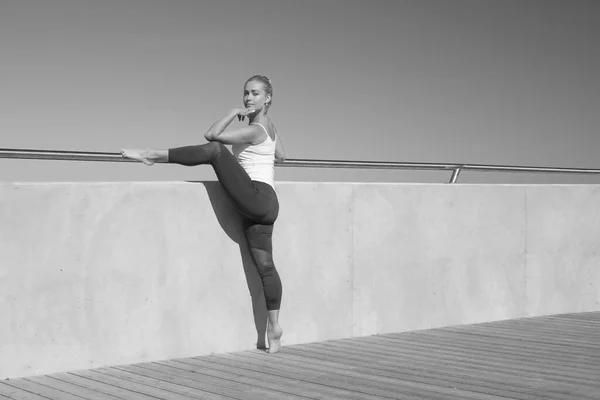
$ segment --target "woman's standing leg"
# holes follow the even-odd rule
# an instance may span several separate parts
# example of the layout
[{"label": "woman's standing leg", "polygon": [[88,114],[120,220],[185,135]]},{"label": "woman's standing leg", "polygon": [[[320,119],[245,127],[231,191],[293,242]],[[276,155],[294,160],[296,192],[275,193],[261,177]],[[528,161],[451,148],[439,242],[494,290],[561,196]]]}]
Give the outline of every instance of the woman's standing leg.
[{"label": "woman's standing leg", "polygon": [[259,274],[262,281],[268,315],[267,339],[269,344],[268,353],[275,353],[279,351],[281,345],[280,341],[283,331],[278,321],[280,307],[282,296],[282,286],[280,278],[273,261],[272,248],[272,239],[273,225],[265,225],[259,224],[246,220],[244,228],[245,234],[250,252]]}]

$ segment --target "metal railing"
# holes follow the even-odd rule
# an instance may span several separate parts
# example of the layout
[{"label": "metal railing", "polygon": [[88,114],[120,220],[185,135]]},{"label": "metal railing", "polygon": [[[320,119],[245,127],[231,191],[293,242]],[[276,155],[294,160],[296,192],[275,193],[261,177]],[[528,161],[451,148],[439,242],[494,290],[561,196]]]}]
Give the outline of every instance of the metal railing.
[{"label": "metal railing", "polygon": [[[529,172],[583,174],[600,174],[600,169],[547,167],[496,165],[470,164],[439,163],[395,162],[367,161],[332,160],[291,159],[287,159],[283,162],[277,162],[275,166],[282,167],[336,168],[377,169],[429,170],[443,170],[452,172],[449,183],[457,183],[460,172],[465,171],[504,172]],[[139,161],[123,158],[119,153],[97,152],[42,150],[20,149],[0,149],[0,158],[56,160],[81,161],[112,162],[137,162]]]}]

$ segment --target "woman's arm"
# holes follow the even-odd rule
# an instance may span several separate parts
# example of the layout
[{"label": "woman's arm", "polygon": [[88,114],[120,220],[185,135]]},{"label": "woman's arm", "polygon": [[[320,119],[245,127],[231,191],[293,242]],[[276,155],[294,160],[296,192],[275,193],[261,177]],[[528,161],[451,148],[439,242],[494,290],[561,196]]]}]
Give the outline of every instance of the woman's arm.
[{"label": "woman's arm", "polygon": [[241,109],[234,108],[213,124],[205,134],[204,137],[209,141],[217,141],[226,144],[232,144],[251,143],[258,139],[261,133],[255,126],[249,125],[241,128],[224,131],[237,116],[242,121],[244,117],[255,110]]},{"label": "woman's arm", "polygon": [[275,128],[276,142],[275,155],[275,159],[278,161],[284,161],[286,157],[286,153],[282,142],[281,139],[278,134],[277,130]]}]

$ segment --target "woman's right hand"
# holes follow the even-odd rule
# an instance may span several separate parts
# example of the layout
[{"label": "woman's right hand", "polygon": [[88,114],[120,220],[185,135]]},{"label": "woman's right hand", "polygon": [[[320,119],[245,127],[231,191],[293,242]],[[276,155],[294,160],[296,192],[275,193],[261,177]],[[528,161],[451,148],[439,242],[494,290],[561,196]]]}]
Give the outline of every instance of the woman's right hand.
[{"label": "woman's right hand", "polygon": [[238,119],[238,121],[244,121],[245,117],[248,115],[253,113],[257,111],[255,109],[247,108],[236,108],[232,110],[234,112]]}]

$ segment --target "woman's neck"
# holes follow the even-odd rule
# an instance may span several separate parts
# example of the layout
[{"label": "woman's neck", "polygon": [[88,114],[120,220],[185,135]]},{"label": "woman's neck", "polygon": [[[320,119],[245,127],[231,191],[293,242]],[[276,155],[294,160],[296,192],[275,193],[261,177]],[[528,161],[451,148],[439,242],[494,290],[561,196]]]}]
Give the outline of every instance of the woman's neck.
[{"label": "woman's neck", "polygon": [[248,123],[250,124],[255,123],[260,123],[264,125],[267,121],[267,117],[261,113],[260,114],[251,116],[249,119]]}]

